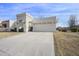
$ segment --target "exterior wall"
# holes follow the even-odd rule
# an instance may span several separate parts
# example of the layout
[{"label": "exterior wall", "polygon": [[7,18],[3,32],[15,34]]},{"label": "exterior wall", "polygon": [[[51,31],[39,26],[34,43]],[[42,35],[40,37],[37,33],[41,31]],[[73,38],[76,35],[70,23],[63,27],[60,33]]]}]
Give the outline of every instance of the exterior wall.
[{"label": "exterior wall", "polygon": [[[17,21],[13,20],[15,21],[10,21],[10,31],[17,32]],[[16,28],[16,29],[15,30],[15,28]]]},{"label": "exterior wall", "polygon": [[32,22],[33,18],[31,15],[27,14],[26,15],[26,32],[30,31],[29,30],[30,25],[31,26],[30,22]]},{"label": "exterior wall", "polygon": [[9,20],[6,20],[1,22],[2,26],[1,25],[0,31],[6,31],[4,32],[9,31],[10,31],[10,29],[9,22],[10,24]]},{"label": "exterior wall", "polygon": [[41,20],[42,19],[34,21],[33,24],[33,31],[36,32],[51,32],[56,31],[56,17],[50,17],[48,18],[44,18]]},{"label": "exterior wall", "polygon": [[17,26],[17,25],[15,20],[10,20],[10,29],[15,29],[13,28]]},{"label": "exterior wall", "polygon": [[18,30],[18,33],[20,28],[24,28],[24,31],[26,31],[26,14],[18,14],[17,17],[17,32]]},{"label": "exterior wall", "polygon": [[30,14],[23,13],[22,14],[18,14],[17,17],[17,30],[18,32],[20,28],[23,28],[24,30],[24,32],[28,32],[29,28],[29,22],[32,21],[32,16],[28,15]]}]

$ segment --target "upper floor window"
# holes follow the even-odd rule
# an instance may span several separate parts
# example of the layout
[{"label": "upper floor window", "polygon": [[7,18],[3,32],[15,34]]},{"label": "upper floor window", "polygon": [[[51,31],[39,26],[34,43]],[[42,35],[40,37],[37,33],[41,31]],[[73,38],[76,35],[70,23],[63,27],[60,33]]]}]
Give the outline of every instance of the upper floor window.
[{"label": "upper floor window", "polygon": [[3,27],[6,28],[7,26],[7,24],[3,24]]},{"label": "upper floor window", "polygon": [[19,20],[19,22],[22,22],[22,20]]}]

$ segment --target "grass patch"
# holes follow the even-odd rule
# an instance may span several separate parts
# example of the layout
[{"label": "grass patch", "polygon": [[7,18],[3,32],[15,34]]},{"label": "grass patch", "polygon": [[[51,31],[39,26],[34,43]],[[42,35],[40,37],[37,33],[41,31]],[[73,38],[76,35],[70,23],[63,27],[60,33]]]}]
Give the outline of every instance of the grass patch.
[{"label": "grass patch", "polygon": [[19,32],[0,32],[0,39],[3,38],[9,37],[20,34]]},{"label": "grass patch", "polygon": [[79,33],[65,32],[55,32],[54,34],[55,48],[55,52],[57,56],[79,56]]}]

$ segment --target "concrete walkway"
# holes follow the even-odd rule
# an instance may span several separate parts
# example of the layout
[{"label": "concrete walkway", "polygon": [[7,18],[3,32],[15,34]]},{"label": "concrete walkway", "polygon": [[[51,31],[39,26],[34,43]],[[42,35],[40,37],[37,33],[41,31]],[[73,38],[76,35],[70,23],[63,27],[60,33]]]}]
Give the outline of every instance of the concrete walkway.
[{"label": "concrete walkway", "polygon": [[54,50],[54,45],[53,41],[54,43],[53,38],[53,33],[51,32],[27,32],[29,33],[25,33],[15,36],[4,39],[0,39],[0,55],[1,55],[5,56],[3,55],[9,56],[7,55],[12,56],[54,56],[55,55]]}]

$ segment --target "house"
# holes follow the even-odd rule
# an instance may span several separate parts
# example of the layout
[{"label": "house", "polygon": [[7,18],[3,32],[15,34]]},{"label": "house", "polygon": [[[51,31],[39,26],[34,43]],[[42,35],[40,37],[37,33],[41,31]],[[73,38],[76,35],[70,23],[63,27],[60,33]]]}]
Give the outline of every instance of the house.
[{"label": "house", "polygon": [[17,14],[16,17],[17,19],[13,25],[15,30],[18,32],[27,32],[31,31],[36,32],[51,32],[56,31],[56,16],[49,17],[45,17],[41,19],[42,18],[38,19],[40,18],[36,19],[34,19],[31,15],[26,13],[21,13],[23,14]]},{"label": "house", "polygon": [[9,20],[3,20],[5,21],[1,21],[0,26],[0,31],[9,31],[10,29],[9,24]]}]

